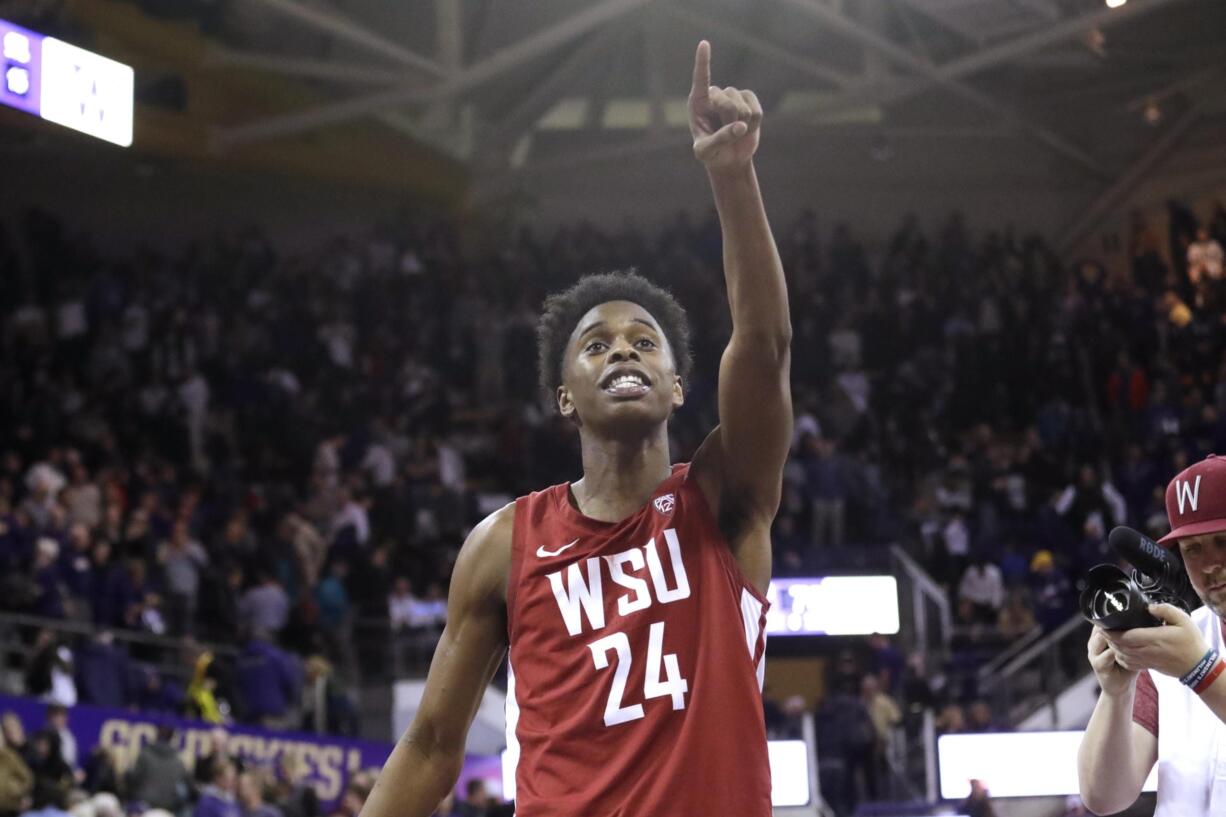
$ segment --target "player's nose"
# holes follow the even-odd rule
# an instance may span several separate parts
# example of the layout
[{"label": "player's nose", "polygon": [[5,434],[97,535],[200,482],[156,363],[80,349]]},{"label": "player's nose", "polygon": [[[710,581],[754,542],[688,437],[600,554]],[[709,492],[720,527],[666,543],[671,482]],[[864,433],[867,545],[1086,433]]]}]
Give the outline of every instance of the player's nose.
[{"label": "player's nose", "polygon": [[641,358],[637,351],[628,343],[619,343],[614,346],[610,353],[610,362],[620,362],[628,360],[639,361]]}]

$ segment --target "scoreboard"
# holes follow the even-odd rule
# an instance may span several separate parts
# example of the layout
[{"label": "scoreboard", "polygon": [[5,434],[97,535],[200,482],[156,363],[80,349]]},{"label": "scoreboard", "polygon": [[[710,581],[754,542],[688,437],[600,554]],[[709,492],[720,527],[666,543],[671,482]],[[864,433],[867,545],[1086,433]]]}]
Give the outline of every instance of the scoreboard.
[{"label": "scoreboard", "polygon": [[767,613],[766,632],[770,636],[795,636],[897,634],[900,626],[897,583],[895,577],[888,575],[870,576],[836,576],[772,579],[766,596],[771,605]]},{"label": "scoreboard", "polygon": [[45,36],[0,19],[0,66],[4,70],[0,82],[0,103],[124,147],[132,144],[134,99],[134,73],[132,67],[49,36]]}]

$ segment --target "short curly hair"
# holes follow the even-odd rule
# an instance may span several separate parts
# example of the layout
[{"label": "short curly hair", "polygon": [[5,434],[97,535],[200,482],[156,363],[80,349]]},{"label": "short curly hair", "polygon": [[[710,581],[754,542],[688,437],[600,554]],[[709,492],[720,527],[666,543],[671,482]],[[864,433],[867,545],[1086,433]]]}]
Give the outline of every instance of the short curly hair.
[{"label": "short curly hair", "polygon": [[691,331],[686,311],[670,292],[633,271],[633,270],[587,275],[564,291],[549,296],[545,301],[537,327],[538,367],[541,389],[550,396],[561,383],[566,346],[579,320],[594,307],[612,301],[629,301],[642,307],[656,319],[672,351],[677,373],[686,384],[692,368],[690,341]]}]

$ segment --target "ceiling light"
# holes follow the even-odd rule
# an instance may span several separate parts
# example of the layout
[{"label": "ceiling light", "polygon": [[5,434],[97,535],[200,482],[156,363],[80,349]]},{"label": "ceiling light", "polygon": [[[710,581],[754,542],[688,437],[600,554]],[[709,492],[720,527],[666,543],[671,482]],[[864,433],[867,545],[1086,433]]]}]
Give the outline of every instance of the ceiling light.
[{"label": "ceiling light", "polygon": [[1105,0],[1106,5],[1110,8],[1118,8],[1124,5],[1128,0]]}]

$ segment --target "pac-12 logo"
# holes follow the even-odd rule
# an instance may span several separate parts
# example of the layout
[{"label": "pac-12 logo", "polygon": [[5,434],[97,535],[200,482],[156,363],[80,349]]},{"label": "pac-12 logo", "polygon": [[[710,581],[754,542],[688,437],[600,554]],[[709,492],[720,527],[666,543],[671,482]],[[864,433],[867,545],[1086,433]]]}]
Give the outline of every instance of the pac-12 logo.
[{"label": "pac-12 logo", "polygon": [[675,509],[675,498],[674,494],[670,493],[656,498],[652,503],[656,510],[663,514],[669,514]]}]

